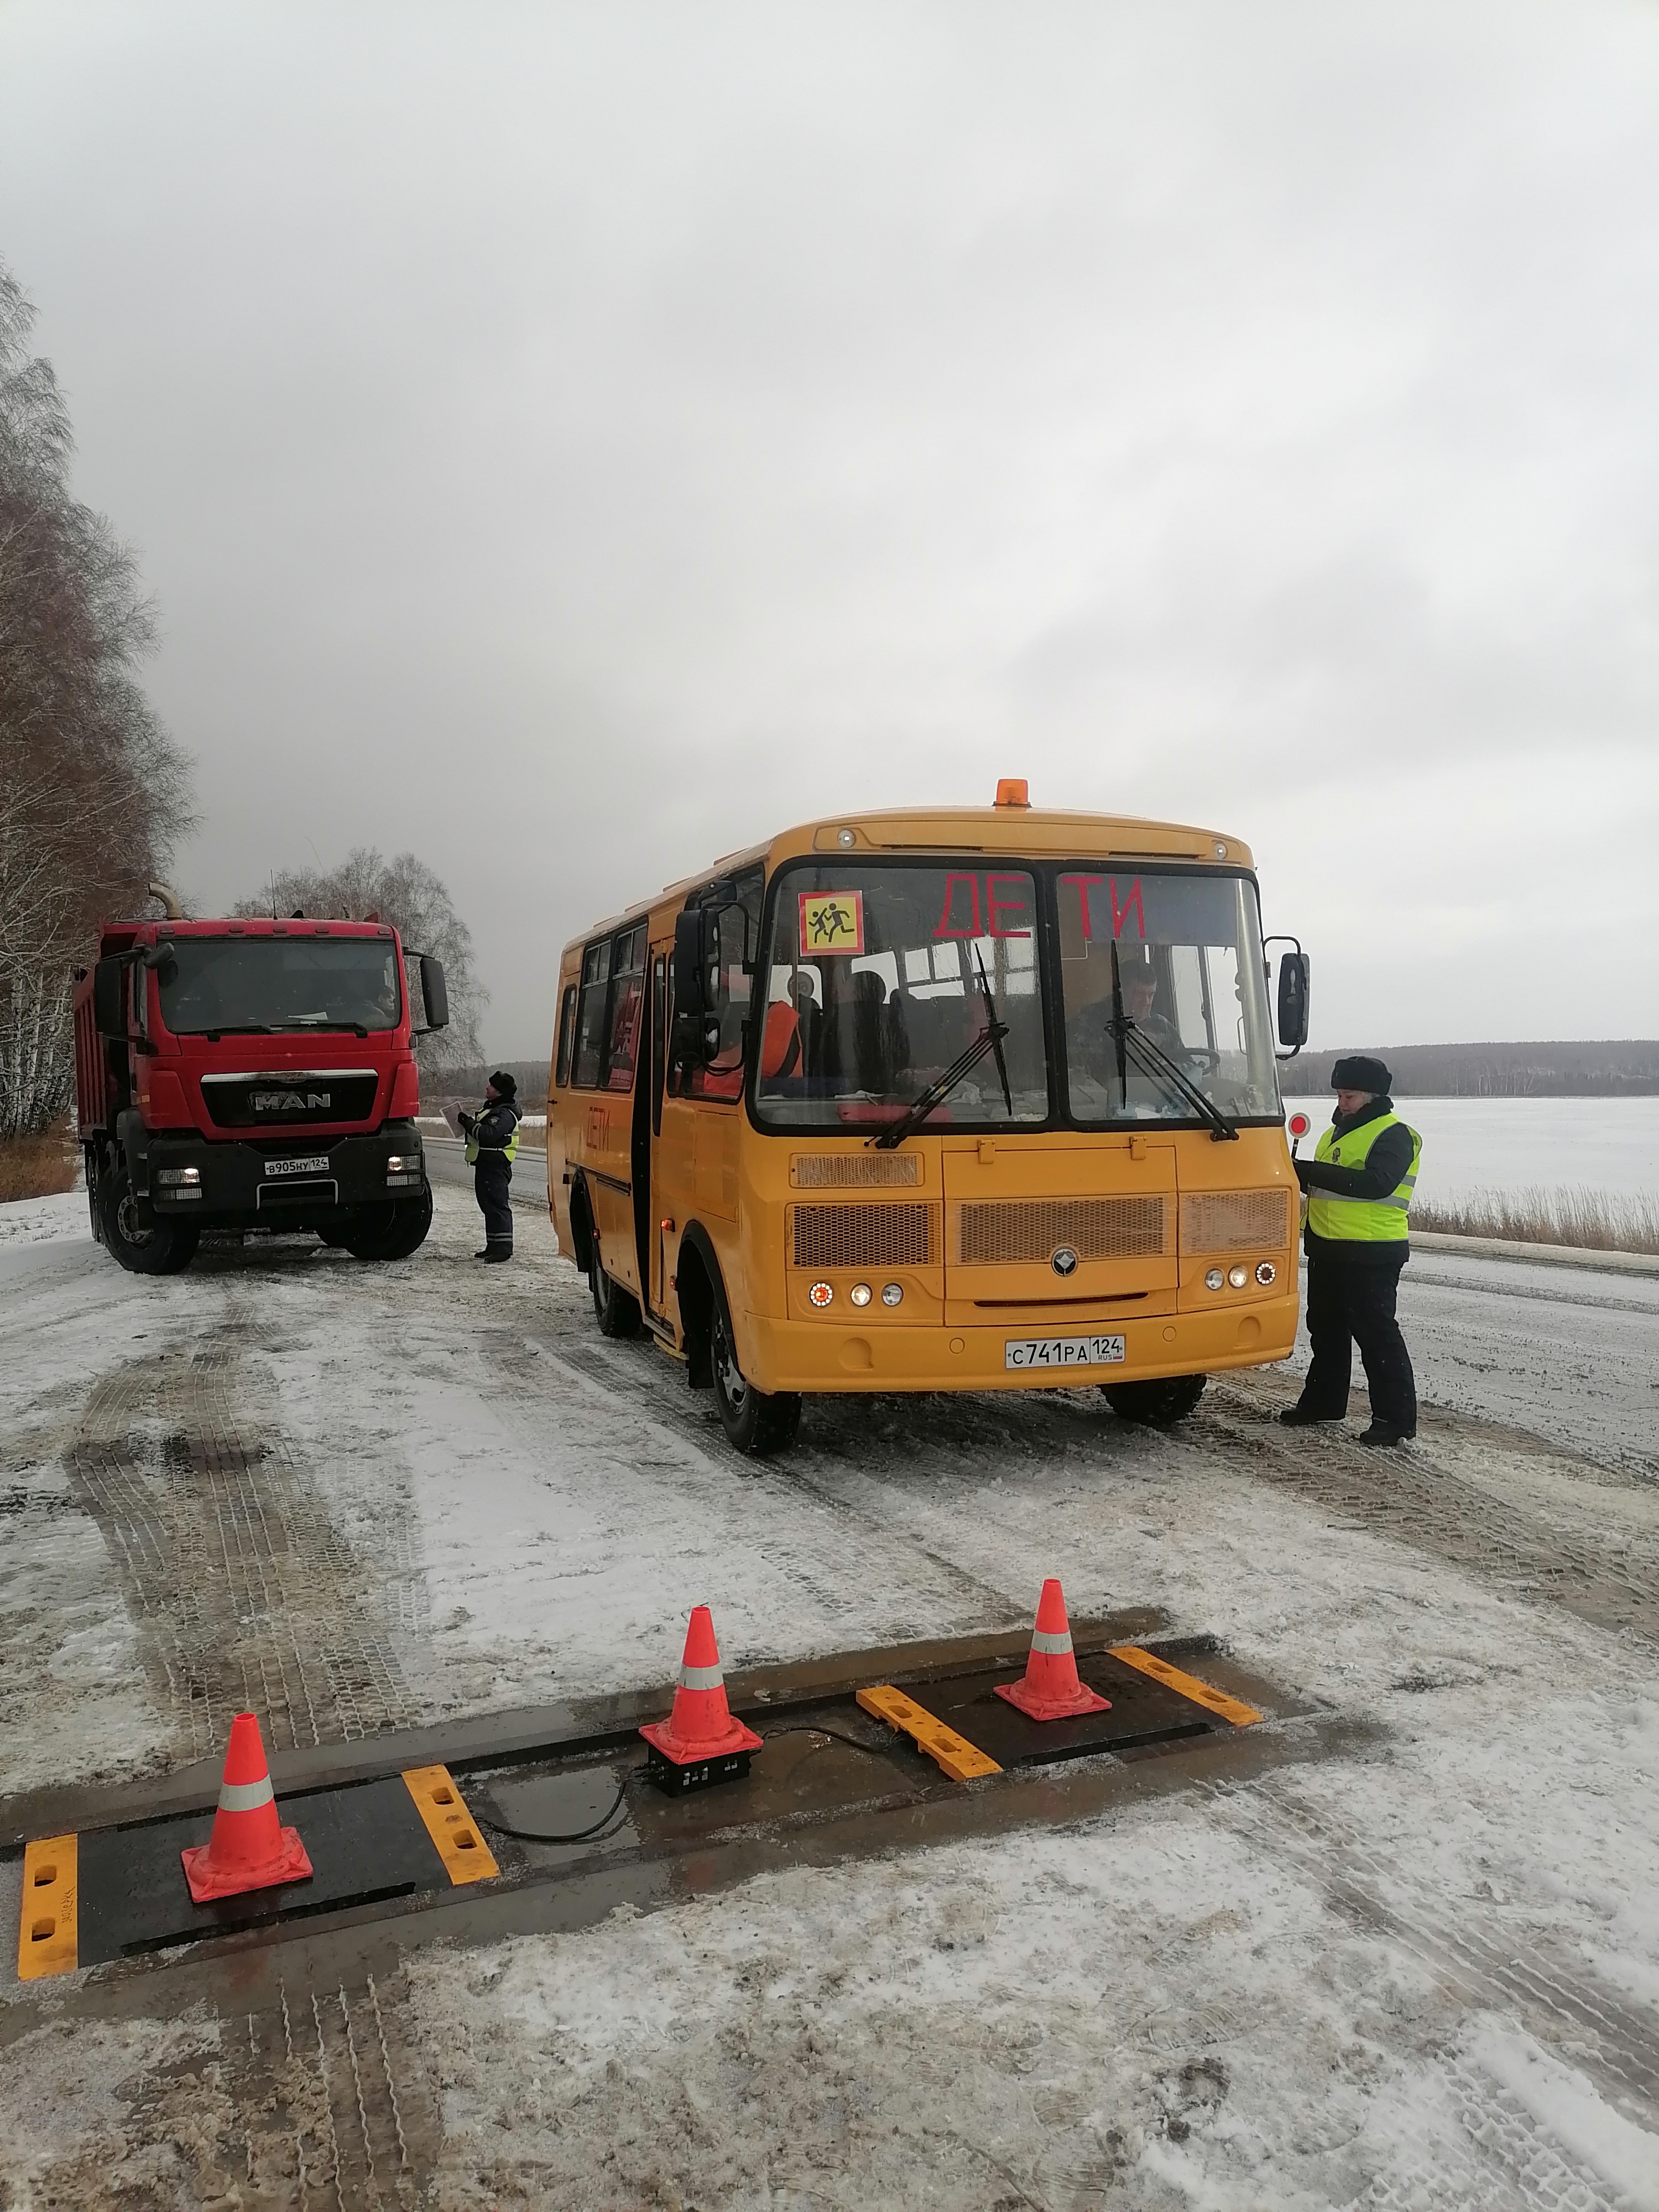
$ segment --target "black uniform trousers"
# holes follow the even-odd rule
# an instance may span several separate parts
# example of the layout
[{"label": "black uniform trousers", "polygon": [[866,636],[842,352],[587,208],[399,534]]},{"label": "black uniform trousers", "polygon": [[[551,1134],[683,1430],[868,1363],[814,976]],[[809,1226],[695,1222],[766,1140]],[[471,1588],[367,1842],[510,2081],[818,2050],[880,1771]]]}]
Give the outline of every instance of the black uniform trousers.
[{"label": "black uniform trousers", "polygon": [[1416,1434],[1417,1408],[1413,1370],[1395,1315],[1398,1283],[1403,1262],[1350,1262],[1310,1256],[1306,1316],[1312,1352],[1311,1364],[1298,1401],[1302,1410],[1317,1419],[1341,1419],[1347,1411],[1353,1345],[1358,1344],[1370,1392],[1373,1421],[1406,1437]]},{"label": "black uniform trousers", "polygon": [[511,1164],[498,1152],[481,1154],[475,1165],[475,1196],[483,1215],[487,1249],[513,1250],[514,1235],[510,1196]]}]

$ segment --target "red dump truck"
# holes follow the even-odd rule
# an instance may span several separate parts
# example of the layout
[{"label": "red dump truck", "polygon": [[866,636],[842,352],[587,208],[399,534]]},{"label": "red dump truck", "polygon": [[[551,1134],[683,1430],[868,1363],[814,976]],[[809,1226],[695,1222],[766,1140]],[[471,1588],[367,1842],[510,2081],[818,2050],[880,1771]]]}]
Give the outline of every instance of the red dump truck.
[{"label": "red dump truck", "polygon": [[303,918],[193,921],[173,912],[164,920],[104,925],[97,962],[77,982],[74,1007],[79,1127],[94,1234],[125,1268],[166,1274],[187,1266],[204,1230],[308,1231],[368,1261],[400,1259],[417,1249],[430,1225],[433,1202],[417,1127],[418,1079],[411,1039],[448,1021],[442,966],[432,957],[404,952],[396,931],[385,924]]}]

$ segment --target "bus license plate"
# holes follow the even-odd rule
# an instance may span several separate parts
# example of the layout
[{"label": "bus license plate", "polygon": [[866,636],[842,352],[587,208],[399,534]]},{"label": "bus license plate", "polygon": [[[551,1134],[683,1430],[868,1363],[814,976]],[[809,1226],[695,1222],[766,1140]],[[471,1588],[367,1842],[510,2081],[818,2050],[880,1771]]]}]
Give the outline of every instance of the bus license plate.
[{"label": "bus license plate", "polygon": [[266,1160],[264,1164],[265,1176],[269,1178],[282,1176],[327,1173],[330,1167],[329,1156],[320,1155]]},{"label": "bus license plate", "polygon": [[1009,1370],[1079,1367],[1123,1363],[1126,1358],[1125,1338],[1121,1335],[1091,1335],[1083,1336],[1010,1340],[1005,1341],[1005,1367]]}]

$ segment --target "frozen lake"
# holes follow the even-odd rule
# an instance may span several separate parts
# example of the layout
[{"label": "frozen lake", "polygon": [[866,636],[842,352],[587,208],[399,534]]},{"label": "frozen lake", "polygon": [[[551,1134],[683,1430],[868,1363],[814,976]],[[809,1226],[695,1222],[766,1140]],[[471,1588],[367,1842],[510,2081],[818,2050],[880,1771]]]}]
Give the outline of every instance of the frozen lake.
[{"label": "frozen lake", "polygon": [[[1419,1186],[1420,1194],[1440,1201],[1480,1188],[1515,1191],[1535,1186],[1552,1188],[1582,1186],[1625,1196],[1659,1192],[1659,1097],[1629,1098],[1490,1098],[1408,1097],[1396,1101],[1397,1110],[1425,1139]],[[1329,1111],[1316,1099],[1290,1099],[1289,1109],[1310,1113],[1316,1137]]]}]

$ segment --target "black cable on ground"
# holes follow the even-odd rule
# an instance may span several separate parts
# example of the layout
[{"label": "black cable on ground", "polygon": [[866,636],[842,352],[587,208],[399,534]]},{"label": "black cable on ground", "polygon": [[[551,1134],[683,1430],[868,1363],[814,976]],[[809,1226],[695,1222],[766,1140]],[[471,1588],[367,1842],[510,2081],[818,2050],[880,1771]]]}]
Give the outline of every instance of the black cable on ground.
[{"label": "black cable on ground", "polygon": [[480,1820],[480,1825],[492,1831],[517,1839],[551,1844],[571,1844],[598,1838],[622,1807],[629,1781],[643,1770],[637,1767],[624,1772],[611,1803],[601,1816],[585,1828],[572,1832],[532,1831],[507,1825],[501,1820]]},{"label": "black cable on ground", "polygon": [[873,1757],[885,1757],[890,1747],[874,1745],[842,1732],[816,1724],[798,1724],[769,1730],[763,1740],[769,1741],[774,1737],[799,1734],[817,1735],[842,1743]]},{"label": "black cable on ground", "polygon": [[[629,1784],[645,1770],[641,1765],[624,1772],[611,1803],[602,1815],[583,1829],[569,1832],[531,1831],[496,1820],[480,1820],[480,1825],[494,1832],[516,1839],[550,1844],[572,1844],[599,1838],[623,1805]],[[797,1724],[769,1730],[763,1740],[798,1734],[815,1735],[838,1742],[872,1757],[885,1758],[888,1747],[873,1745],[840,1731],[812,1724]]]}]

